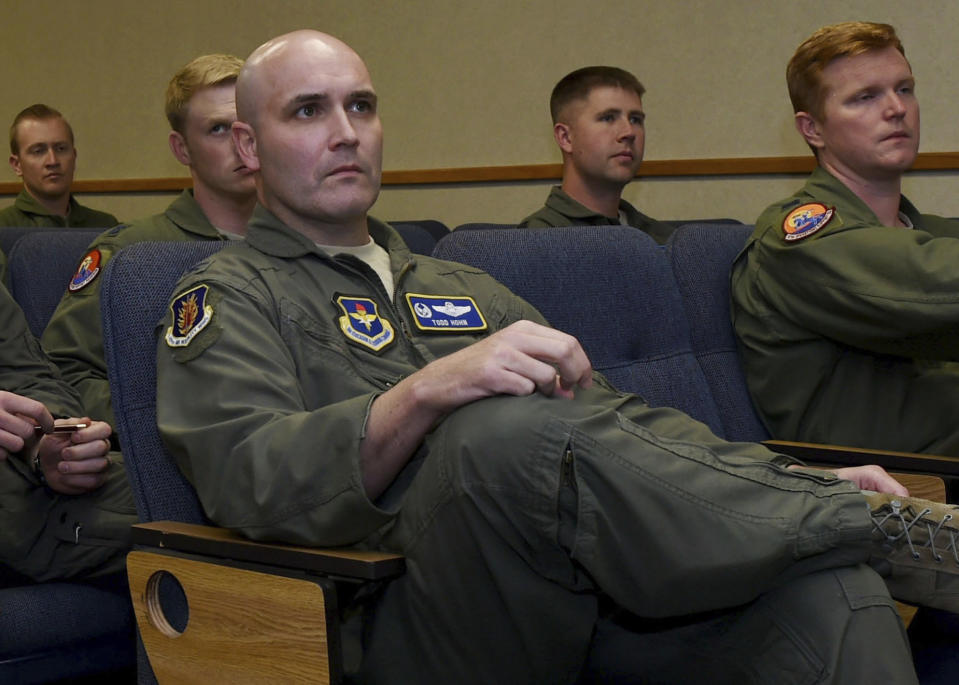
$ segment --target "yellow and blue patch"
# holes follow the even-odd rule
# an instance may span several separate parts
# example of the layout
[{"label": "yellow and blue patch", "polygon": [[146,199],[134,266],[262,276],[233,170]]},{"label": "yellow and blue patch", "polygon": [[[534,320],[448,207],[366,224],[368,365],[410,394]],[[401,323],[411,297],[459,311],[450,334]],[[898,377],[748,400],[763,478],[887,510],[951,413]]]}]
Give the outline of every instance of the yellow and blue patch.
[{"label": "yellow and blue patch", "polygon": [[783,222],[784,239],[788,242],[797,241],[811,236],[827,225],[835,214],[835,208],[828,208],[820,203],[807,203],[795,208],[787,214]]},{"label": "yellow and blue patch", "polygon": [[338,318],[339,327],[349,341],[378,352],[394,341],[395,337],[394,327],[389,322],[378,315],[376,302],[369,298],[336,294],[334,302],[344,314]]},{"label": "yellow and blue patch", "polygon": [[94,249],[86,253],[80,263],[75,273],[68,284],[68,291],[73,292],[78,291],[86,286],[94,280],[100,272],[101,254],[98,249]]},{"label": "yellow and blue patch", "polygon": [[406,299],[412,313],[415,324],[422,331],[450,333],[483,331],[488,329],[486,320],[473,299],[468,296],[429,295],[408,293]]},{"label": "yellow and blue patch", "polygon": [[207,285],[201,284],[176,297],[171,304],[172,325],[168,328],[165,338],[167,345],[174,348],[185,347],[212,321],[214,312],[213,307],[205,301],[210,290]]}]

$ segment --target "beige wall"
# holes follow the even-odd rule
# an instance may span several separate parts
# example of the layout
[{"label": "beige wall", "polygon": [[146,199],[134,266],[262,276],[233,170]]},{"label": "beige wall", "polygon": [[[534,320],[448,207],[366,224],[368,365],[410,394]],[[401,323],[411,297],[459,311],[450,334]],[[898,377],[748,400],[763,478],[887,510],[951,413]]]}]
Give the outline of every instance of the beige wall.
[{"label": "beige wall", "polygon": [[[559,161],[550,133],[546,102],[553,83],[566,72],[585,64],[610,63],[635,71],[647,87],[648,137],[646,159],[793,155],[806,153],[793,129],[782,76],[786,61],[802,38],[824,23],[859,18],[891,22],[899,29],[915,72],[923,108],[923,151],[959,151],[959,132],[952,109],[959,82],[959,44],[952,35],[959,22],[959,4],[929,0],[903,3],[890,0],[817,2],[806,0],[752,0],[643,2],[639,0],[489,0],[467,3],[444,0],[276,0],[272,2],[201,0],[132,3],[127,0],[3,0],[0,36],[6,57],[0,64],[6,97],[0,103],[0,122],[9,122],[21,107],[40,100],[62,109],[77,129],[80,179],[185,176],[167,149],[162,99],[166,81],[175,69],[199,53],[221,51],[245,55],[267,38],[293,28],[314,27],[334,33],[353,45],[367,60],[379,92],[386,133],[385,169],[399,169],[548,163]],[[750,222],[766,203],[789,192],[801,182],[797,177],[732,179],[646,179],[629,187],[626,196],[649,214],[663,218],[729,216]],[[386,188],[373,212],[385,219],[438,218],[453,226],[468,221],[513,221],[541,205],[548,183]],[[959,216],[954,174],[915,174],[907,180],[907,191],[921,207]],[[161,210],[170,195],[90,196],[86,201],[128,219]],[[4,166],[0,181],[16,179]]]}]

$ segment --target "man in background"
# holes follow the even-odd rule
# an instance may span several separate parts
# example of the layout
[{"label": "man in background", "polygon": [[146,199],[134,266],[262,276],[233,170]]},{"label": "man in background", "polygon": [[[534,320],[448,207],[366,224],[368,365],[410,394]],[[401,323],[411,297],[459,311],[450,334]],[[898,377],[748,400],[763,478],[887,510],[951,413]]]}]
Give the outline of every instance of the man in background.
[{"label": "man in background", "polygon": [[166,95],[166,115],[171,127],[169,142],[173,155],[189,169],[193,182],[192,189],[184,191],[163,213],[114,228],[97,237],[89,247],[42,337],[43,348],[60,368],[65,380],[77,390],[87,411],[115,425],[102,341],[100,306],[100,277],[108,261],[123,247],[140,241],[185,241],[241,239],[256,200],[254,176],[236,154],[230,129],[236,118],[235,82],[244,61],[232,55],[213,54],[197,57],[179,70],[168,84]]},{"label": "man in background", "polygon": [[885,24],[850,22],[821,28],[801,44],[788,64],[787,81],[798,131],[817,157],[818,165],[800,191],[766,208],[731,271],[732,313],[752,397],[773,438],[959,456],[959,372],[953,362],[959,355],[959,222],[921,213],[902,194],[902,178],[918,155],[920,127],[914,75],[893,27]]},{"label": "man in background", "polygon": [[563,156],[563,179],[561,185],[552,189],[544,207],[522,221],[519,227],[546,227],[584,225],[629,225],[643,230],[660,243],[664,243],[673,229],[669,225],[646,216],[622,198],[623,189],[635,176],[643,160],[645,137],[645,115],[641,99],[646,89],[633,74],[615,67],[591,66],[574,71],[561,79],[552,92],[550,103],[554,137]]},{"label": "man in background", "polygon": [[81,206],[71,194],[77,156],[72,129],[60,112],[44,104],[35,104],[21,111],[15,118],[10,130],[10,165],[23,182],[23,189],[12,206],[0,210],[0,226],[74,227],[83,228],[108,228],[119,223],[113,215]]}]

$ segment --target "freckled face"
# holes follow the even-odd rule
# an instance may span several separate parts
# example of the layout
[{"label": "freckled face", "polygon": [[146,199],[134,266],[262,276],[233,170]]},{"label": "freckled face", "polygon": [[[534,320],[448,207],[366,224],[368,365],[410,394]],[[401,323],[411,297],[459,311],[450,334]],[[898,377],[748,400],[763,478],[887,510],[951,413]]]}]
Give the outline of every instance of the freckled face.
[{"label": "freckled face", "polygon": [[826,94],[822,120],[816,122],[821,138],[818,148],[820,164],[863,179],[895,177],[912,166],[918,153],[919,137],[919,107],[915,92],[915,81],[907,61],[897,49],[890,47],[885,49],[837,59],[825,68],[822,75]]}]

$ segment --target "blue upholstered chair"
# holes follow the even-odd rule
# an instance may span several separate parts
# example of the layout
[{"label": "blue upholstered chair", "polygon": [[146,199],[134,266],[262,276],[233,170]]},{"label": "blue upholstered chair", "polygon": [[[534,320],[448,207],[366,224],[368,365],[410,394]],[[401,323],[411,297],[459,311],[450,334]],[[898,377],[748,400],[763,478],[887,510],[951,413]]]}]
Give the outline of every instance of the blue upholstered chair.
[{"label": "blue upholstered chair", "polygon": [[110,381],[111,399],[117,422],[116,426],[140,521],[171,520],[194,523],[206,522],[194,490],[182,475],[160,441],[156,425],[155,399],[156,377],[155,326],[164,315],[173,289],[181,276],[195,264],[228,244],[222,240],[166,243],[147,242],[134,244],[121,250],[108,262],[101,286],[101,309],[104,339],[104,352]]},{"label": "blue upholstered chair", "polygon": [[129,678],[135,659],[134,639],[135,631],[129,596],[125,585],[105,586],[75,582],[53,582],[0,589],[0,682],[21,684],[76,680],[83,678],[96,678],[102,682],[123,682],[122,678]]},{"label": "blue upholstered chair", "polygon": [[[138,243],[121,250],[108,263],[101,286],[101,308],[104,338],[104,352],[110,380],[111,396],[122,451],[140,521],[171,520],[195,523],[206,523],[195,491],[182,475],[160,441],[156,426],[155,398],[156,376],[154,326],[163,316],[172,290],[182,274],[195,264],[227,244],[219,240],[169,243]],[[140,684],[156,682],[141,642],[138,641],[137,671]]]},{"label": "blue upholstered chair", "polygon": [[723,427],[705,377],[690,344],[690,333],[667,253],[646,234],[631,227],[605,226],[510,230],[456,230],[438,243],[433,256],[472,265],[484,270],[535,306],[554,327],[577,336],[595,367],[620,389],[637,393],[652,405],[677,407],[718,431]]},{"label": "blue upholstered chair", "polygon": [[440,221],[431,219],[425,220],[411,220],[393,221],[388,222],[395,227],[398,225],[416,225],[431,235],[435,243],[450,232],[450,228]]},{"label": "blue upholstered chair", "polygon": [[78,232],[91,232],[98,234],[112,227],[78,229],[76,228],[50,227],[16,226],[0,226],[0,249],[4,254],[9,255],[15,243],[24,236],[29,235],[49,233]]},{"label": "blue upholstered chair", "polygon": [[[144,645],[154,653],[171,683],[183,677],[227,678],[223,653],[208,646],[229,644],[235,635],[242,635],[244,648],[235,653],[228,666],[245,668],[247,660],[260,670],[241,670],[244,679],[301,679],[305,669],[311,682],[338,682],[342,675],[336,601],[340,589],[328,576],[355,583],[391,577],[403,571],[404,560],[396,555],[338,550],[328,555],[322,550],[253,543],[220,528],[192,524],[207,524],[194,488],[182,475],[161,441],[156,424],[156,356],[155,327],[164,316],[174,287],[184,272],[228,243],[214,242],[142,242],[124,248],[108,263],[101,286],[101,308],[104,331],[104,349],[121,446],[141,524],[134,529],[134,542],[142,545],[127,558],[141,635],[145,628],[151,632],[141,640],[137,666],[139,683],[156,682]],[[269,630],[276,624],[263,616],[251,614],[243,597],[230,604],[250,625],[231,623],[229,608],[216,599],[192,603],[196,588],[184,583],[185,594],[164,592],[162,585],[156,595],[163,606],[163,621],[188,628],[180,638],[173,638],[150,617],[150,587],[134,589],[135,571],[159,560],[151,577],[162,578],[169,568],[187,569],[192,583],[212,576],[214,584],[230,574],[243,574],[244,598],[262,588],[265,595],[284,594],[294,603],[281,618],[291,618],[302,635],[292,640],[277,640]],[[322,624],[322,642],[304,626],[317,617]],[[213,606],[213,616],[191,623],[194,613]],[[219,597],[239,591],[232,586],[216,591]],[[280,641],[294,643],[289,657]],[[293,634],[287,629],[279,631],[288,638]],[[266,661],[256,656],[269,651]],[[283,584],[279,590],[271,585],[273,581]],[[254,601],[268,602],[262,595]]]},{"label": "blue upholstered chair", "polygon": [[34,335],[39,338],[66,289],[87,247],[100,232],[96,230],[71,230],[28,232],[18,238],[8,254],[8,264],[11,294],[24,311],[29,326]]},{"label": "blue upholstered chair", "polygon": [[[399,233],[413,253],[429,255],[432,251],[439,239],[449,232],[442,223],[430,220],[418,222],[414,221],[406,222],[390,222],[391,226]],[[434,224],[438,225],[438,229]]]},{"label": "blue upholstered chair", "polygon": [[476,222],[472,222],[459,225],[452,232],[463,230],[491,230],[514,229],[518,227],[515,223],[498,223]]},{"label": "blue upholstered chair", "polygon": [[721,418],[722,430],[719,434],[729,440],[742,441],[762,441],[770,437],[757,415],[748,392],[730,315],[730,288],[729,279],[732,262],[753,230],[753,226],[708,223],[683,225],[671,235],[666,247],[689,326],[691,346],[709,385]]},{"label": "blue upholstered chair", "polygon": [[712,224],[735,225],[742,225],[742,222],[736,219],[728,218],[715,218],[713,219],[686,219],[680,220],[674,219],[664,220],[664,222],[673,226],[677,227],[689,224]]}]

